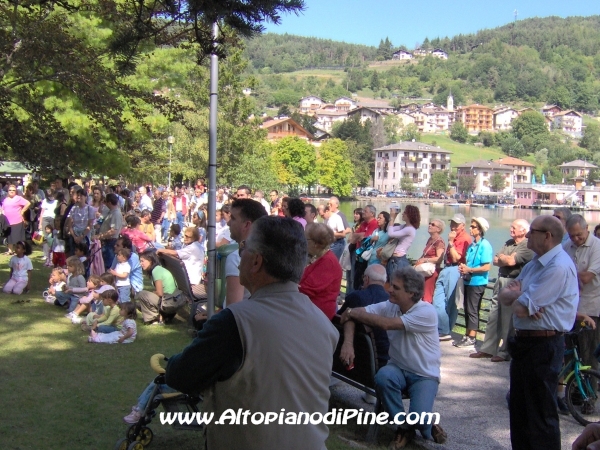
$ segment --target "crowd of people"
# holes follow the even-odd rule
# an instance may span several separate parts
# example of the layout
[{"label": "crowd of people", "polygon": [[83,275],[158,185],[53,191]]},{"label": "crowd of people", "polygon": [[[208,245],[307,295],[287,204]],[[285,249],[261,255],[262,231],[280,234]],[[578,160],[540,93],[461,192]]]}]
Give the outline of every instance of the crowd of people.
[{"label": "crowd of people", "polygon": [[[596,293],[600,284],[600,241],[582,216],[562,207],[531,222],[517,218],[507,231],[510,237],[496,253],[486,237],[491,225],[482,217],[467,219],[459,212],[450,219],[445,239],[446,221],[433,217],[427,225],[428,239],[418,259],[412,263],[407,256],[421,225],[420,210],[412,205],[379,212],[373,204],[353,210],[353,224],[340,212],[338,197],[315,205],[271,191],[267,202],[263,193],[242,185],[236,190],[218,190],[216,218],[217,245],[237,245],[226,257],[224,275],[226,290],[224,309],[207,321],[200,308],[192,316],[198,331],[192,344],[169,360],[164,391],[176,389],[193,394],[204,392],[204,409],[218,413],[237,406],[262,411],[296,411],[327,412],[329,377],[338,335],[330,321],[339,314],[343,330],[340,358],[350,371],[355,361],[353,339],[356,322],[375,327],[379,370],[375,379],[376,393],[391,416],[403,412],[402,393],[409,393],[411,412],[432,412],[440,380],[442,342],[451,341],[459,307],[465,311],[466,332],[451,343],[457,347],[475,346],[479,312],[492,264],[498,268],[484,342],[470,357],[500,363],[511,359],[510,421],[513,448],[559,449],[560,445],[559,413],[563,407],[557,379],[564,353],[564,334],[583,321],[590,328],[581,333],[580,347],[583,364],[598,368],[594,352],[600,343],[600,300]],[[7,186],[2,205],[8,237],[10,277],[3,290],[17,295],[29,289],[32,267],[27,233],[42,239],[45,265],[52,268],[45,301],[67,309],[67,317],[89,333],[89,343],[131,343],[136,339],[137,309],[146,325],[169,323],[175,314],[163,311],[162,302],[179,291],[173,275],[159,263],[162,254],[182,260],[193,290],[202,291],[205,277],[207,197],[202,179],[192,188],[141,187],[137,189],[72,183],[65,188],[59,178],[44,192],[32,183],[21,196],[14,185]],[[208,448],[252,442],[273,442],[273,448],[322,448],[327,432],[324,426],[236,428],[234,432],[207,426]],[[440,425],[400,425],[391,448],[405,448],[419,430],[423,437],[442,444],[448,438]],[[132,424],[140,419],[147,397],[147,388],[125,420]],[[152,281],[153,290],[144,290],[143,274]],[[582,412],[595,410],[595,403],[583,402]],[[345,298],[340,295],[343,277],[347,278]]]}]

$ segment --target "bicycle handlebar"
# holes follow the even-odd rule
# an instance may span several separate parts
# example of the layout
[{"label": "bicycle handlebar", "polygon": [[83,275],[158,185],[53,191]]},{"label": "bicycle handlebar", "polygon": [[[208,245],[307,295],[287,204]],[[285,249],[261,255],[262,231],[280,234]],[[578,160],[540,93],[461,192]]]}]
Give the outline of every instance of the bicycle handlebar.
[{"label": "bicycle handlebar", "polygon": [[151,367],[156,373],[160,374],[164,374],[166,371],[166,369],[162,367],[160,362],[167,359],[165,357],[163,354],[156,354],[151,357],[150,362]]}]

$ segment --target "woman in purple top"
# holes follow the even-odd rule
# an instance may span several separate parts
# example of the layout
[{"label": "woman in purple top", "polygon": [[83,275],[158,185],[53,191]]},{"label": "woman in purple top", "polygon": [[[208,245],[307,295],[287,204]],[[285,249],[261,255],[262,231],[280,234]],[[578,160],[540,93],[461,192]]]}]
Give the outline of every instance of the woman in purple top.
[{"label": "woman in purple top", "polygon": [[[402,215],[402,220],[406,223],[402,225],[394,223],[394,225],[388,227],[388,235],[389,239],[398,239],[397,245],[392,256],[388,261],[386,265],[386,272],[390,281],[391,275],[394,271],[410,264],[406,256],[409,248],[415,238],[416,232],[420,225],[420,212],[418,208],[412,205],[407,205]],[[391,213],[390,223],[393,223],[398,213],[392,208]]]},{"label": "woman in purple top", "polygon": [[15,184],[10,184],[8,190],[8,195],[4,200],[2,204],[3,212],[10,226],[10,234],[8,237],[8,250],[6,254],[10,255],[14,254],[13,248],[17,242],[25,240],[25,231],[23,214],[30,206],[30,202],[24,198],[17,195],[17,190]]}]

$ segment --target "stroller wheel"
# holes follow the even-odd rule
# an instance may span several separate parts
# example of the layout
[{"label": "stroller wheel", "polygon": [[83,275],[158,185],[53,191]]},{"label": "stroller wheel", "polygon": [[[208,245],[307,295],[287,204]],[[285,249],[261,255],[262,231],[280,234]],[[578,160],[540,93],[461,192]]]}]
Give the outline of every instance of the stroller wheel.
[{"label": "stroller wheel", "polygon": [[123,439],[118,440],[114,447],[114,450],[127,450],[129,446],[130,442],[129,439],[125,438],[121,438]]},{"label": "stroller wheel", "polygon": [[137,424],[132,424],[128,429],[127,433],[127,437],[131,443],[136,442],[141,443],[143,447],[147,447],[152,442],[153,438],[153,433],[151,429],[145,426],[141,427],[136,434],[136,428]]},{"label": "stroller wheel", "polygon": [[132,442],[127,449],[128,450],[143,450],[144,448],[143,444],[140,443],[142,442],[135,441],[137,442]]}]

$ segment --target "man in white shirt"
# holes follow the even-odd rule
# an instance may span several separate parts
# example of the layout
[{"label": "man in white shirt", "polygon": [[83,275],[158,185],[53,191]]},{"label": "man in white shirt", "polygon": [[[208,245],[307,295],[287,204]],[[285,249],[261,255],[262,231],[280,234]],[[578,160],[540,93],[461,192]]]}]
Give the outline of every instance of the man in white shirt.
[{"label": "man in white shirt", "polygon": [[153,203],[151,198],[147,195],[147,191],[145,186],[140,186],[139,190],[141,197],[139,205],[140,211],[147,210],[151,212],[153,211]]},{"label": "man in white shirt", "polygon": [[[421,300],[424,288],[424,278],[411,267],[405,267],[393,272],[389,290],[390,300],[372,304],[364,308],[347,308],[341,318],[342,325],[349,319],[388,331],[390,362],[378,371],[375,378],[375,385],[378,396],[391,420],[404,411],[402,400],[402,391],[410,392],[410,412],[423,413],[431,413],[439,385],[441,358],[437,328],[437,313],[432,305]],[[403,424],[398,427],[395,438],[390,448],[403,448],[415,437],[417,428],[425,439],[431,439],[440,444],[444,443],[448,437],[439,425],[418,424],[414,425]]]},{"label": "man in white shirt", "polygon": [[329,205],[325,207],[325,208],[323,217],[327,225],[333,232],[336,240],[332,243],[330,249],[335,255],[338,260],[341,256],[344,250],[345,244],[345,239],[346,233],[343,221],[340,215],[332,211]]}]

